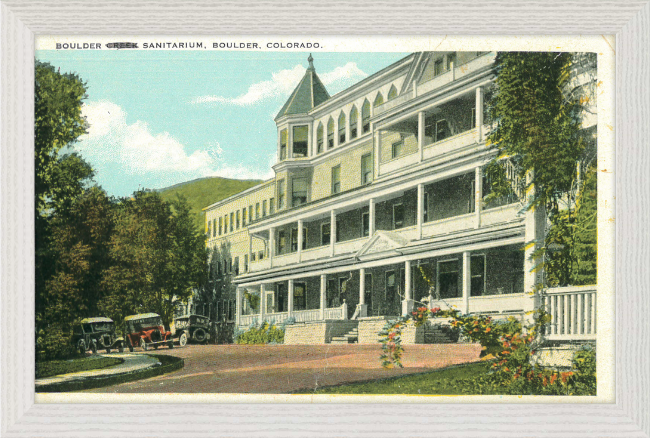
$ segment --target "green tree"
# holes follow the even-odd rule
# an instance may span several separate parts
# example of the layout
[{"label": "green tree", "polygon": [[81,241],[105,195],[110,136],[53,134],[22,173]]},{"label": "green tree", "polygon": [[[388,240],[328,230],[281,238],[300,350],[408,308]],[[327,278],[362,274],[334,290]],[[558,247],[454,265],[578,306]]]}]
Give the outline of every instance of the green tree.
[{"label": "green tree", "polygon": [[580,192],[577,202],[574,231],[574,259],[571,282],[575,285],[585,285],[596,284],[597,268],[597,174],[595,166],[592,166],[587,169],[584,182],[584,186]]}]

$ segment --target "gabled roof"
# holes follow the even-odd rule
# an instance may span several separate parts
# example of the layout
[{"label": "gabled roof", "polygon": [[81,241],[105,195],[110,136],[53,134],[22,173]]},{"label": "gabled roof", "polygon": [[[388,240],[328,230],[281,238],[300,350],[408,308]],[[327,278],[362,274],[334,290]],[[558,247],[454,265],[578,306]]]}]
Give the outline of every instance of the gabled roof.
[{"label": "gabled roof", "polygon": [[316,73],[313,64],[313,59],[311,53],[308,59],[309,65],[302,79],[276,117],[276,120],[286,115],[299,114],[305,114],[313,108],[318,105],[329,99],[330,95]]}]

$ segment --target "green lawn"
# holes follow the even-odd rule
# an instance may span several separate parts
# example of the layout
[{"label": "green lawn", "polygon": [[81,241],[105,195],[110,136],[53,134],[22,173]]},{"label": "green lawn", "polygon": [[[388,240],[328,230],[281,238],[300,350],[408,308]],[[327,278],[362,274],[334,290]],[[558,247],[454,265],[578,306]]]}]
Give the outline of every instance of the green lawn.
[{"label": "green lawn", "polygon": [[321,388],[314,392],[318,394],[421,394],[444,395],[473,395],[477,392],[468,393],[465,388],[474,387],[467,384],[468,380],[472,380],[477,377],[483,376],[488,372],[490,364],[483,362],[457,366],[422,374],[384,379],[368,382]]},{"label": "green lawn", "polygon": [[36,363],[36,378],[42,378],[62,374],[85,371],[113,366],[122,363],[122,359],[97,356],[92,356],[90,357],[73,359],[69,360],[56,360]]}]

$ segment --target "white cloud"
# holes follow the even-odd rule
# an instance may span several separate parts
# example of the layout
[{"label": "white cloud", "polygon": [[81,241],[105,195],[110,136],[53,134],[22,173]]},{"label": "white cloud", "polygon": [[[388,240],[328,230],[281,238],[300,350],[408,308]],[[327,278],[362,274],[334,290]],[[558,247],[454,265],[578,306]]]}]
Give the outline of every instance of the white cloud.
[{"label": "white cloud", "polygon": [[[232,98],[221,96],[212,95],[200,96],[191,102],[197,104],[206,103],[218,103],[242,106],[247,106],[261,102],[261,101],[280,96],[287,97],[297,85],[305,73],[305,68],[301,65],[297,65],[291,69],[282,70],[278,72],[272,73],[272,79],[253,84],[249,88],[247,92],[239,96]],[[339,91],[367,76],[354,62],[348,62],[346,65],[337,67],[334,70],[318,75],[325,86],[332,86],[332,90],[328,90],[332,95]]]},{"label": "white cloud", "polygon": [[[211,176],[246,179],[258,179],[268,177],[268,171],[260,173],[241,165],[225,165],[222,158],[223,150],[219,143],[207,144],[204,149],[188,153],[184,145],[167,132],[153,133],[147,123],[139,120],[131,124],[127,124],[125,111],[117,104],[107,101],[85,103],[82,108],[82,113],[86,118],[89,125],[88,133],[80,137],[80,141],[72,146],[94,167],[101,172],[105,168],[116,167],[128,175],[144,176],[158,180],[162,184],[158,188],[195,178]],[[105,175],[104,178],[119,178],[119,175]]]}]

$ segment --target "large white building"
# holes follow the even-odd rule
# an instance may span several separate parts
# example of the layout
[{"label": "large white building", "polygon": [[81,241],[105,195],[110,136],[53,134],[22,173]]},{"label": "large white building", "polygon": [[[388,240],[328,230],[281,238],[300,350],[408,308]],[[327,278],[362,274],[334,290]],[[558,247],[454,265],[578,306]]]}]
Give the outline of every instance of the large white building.
[{"label": "large white building", "polygon": [[[483,201],[489,186],[482,169],[496,154],[485,142],[489,128],[484,100],[493,85],[495,52],[417,52],[406,57],[331,97],[318,77],[311,56],[304,76],[277,116],[277,161],[274,178],[205,208],[207,245],[214,250],[213,276],[219,298],[217,319],[234,321],[241,328],[260,321],[295,321],[288,342],[326,342],[358,326],[360,342],[376,339],[376,331],[386,318],[406,313],[425,302],[432,306],[454,306],[464,312],[522,315],[542,302],[535,286],[541,279],[531,255],[543,237],[546,222],[543,211],[527,210],[523,182],[513,181],[513,196],[488,203]],[[578,291],[581,302],[594,304],[595,292]]]}]

